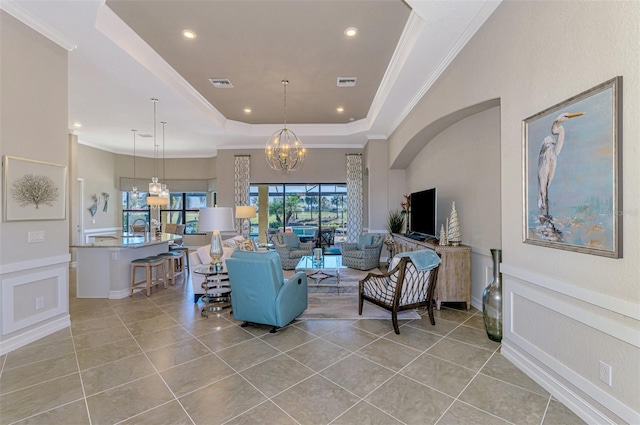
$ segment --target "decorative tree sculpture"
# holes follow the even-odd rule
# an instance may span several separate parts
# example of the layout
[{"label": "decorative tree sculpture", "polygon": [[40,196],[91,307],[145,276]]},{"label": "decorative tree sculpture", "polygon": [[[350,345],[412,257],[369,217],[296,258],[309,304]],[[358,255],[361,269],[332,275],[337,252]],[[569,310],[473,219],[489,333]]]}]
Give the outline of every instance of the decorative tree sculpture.
[{"label": "decorative tree sculpture", "polygon": [[12,197],[22,207],[30,205],[34,205],[37,210],[41,205],[46,205],[51,206],[58,198],[60,194],[59,189],[51,178],[42,175],[26,174],[15,181],[12,186],[11,191]]},{"label": "decorative tree sculpture", "polygon": [[452,208],[449,219],[448,236],[448,242],[454,246],[458,246],[461,242],[461,235],[460,228],[457,211],[455,205],[455,200],[452,204]]},{"label": "decorative tree sculpture", "polygon": [[441,225],[441,226],[439,238],[439,245],[444,246],[445,246],[448,244],[447,235],[444,224]]}]

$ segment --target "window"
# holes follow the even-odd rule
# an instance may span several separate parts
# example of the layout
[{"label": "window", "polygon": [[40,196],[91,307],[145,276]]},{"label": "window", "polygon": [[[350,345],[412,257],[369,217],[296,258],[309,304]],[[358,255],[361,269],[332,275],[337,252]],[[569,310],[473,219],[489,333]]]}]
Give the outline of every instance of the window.
[{"label": "window", "polygon": [[[203,192],[188,192],[186,193],[171,193],[170,200],[168,208],[160,210],[160,218],[161,224],[168,223],[185,224],[185,234],[197,233],[199,209],[207,206],[207,194]],[[123,231],[128,231],[130,225],[137,220],[143,220],[147,225],[147,229],[149,229],[150,214],[150,209],[146,202],[147,193],[140,193],[139,199],[132,201],[130,192],[122,192],[123,227]]]},{"label": "window", "polygon": [[[336,184],[286,184],[268,185],[268,228],[291,228],[297,233],[303,233],[312,232],[315,228],[324,227],[330,227],[335,229],[336,233],[344,233],[347,219],[346,200],[347,190],[346,183]],[[250,186],[250,202],[258,208],[259,202],[259,185],[255,184]],[[258,235],[257,229],[258,217],[250,220],[253,235]]]}]

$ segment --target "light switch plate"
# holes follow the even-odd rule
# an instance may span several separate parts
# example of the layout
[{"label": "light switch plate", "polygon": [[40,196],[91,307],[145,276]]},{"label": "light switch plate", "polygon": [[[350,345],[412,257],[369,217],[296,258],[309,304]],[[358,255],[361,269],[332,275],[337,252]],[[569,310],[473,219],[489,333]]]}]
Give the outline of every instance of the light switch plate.
[{"label": "light switch plate", "polygon": [[28,243],[43,242],[45,239],[45,232],[43,231],[31,231],[33,232],[28,232]]}]

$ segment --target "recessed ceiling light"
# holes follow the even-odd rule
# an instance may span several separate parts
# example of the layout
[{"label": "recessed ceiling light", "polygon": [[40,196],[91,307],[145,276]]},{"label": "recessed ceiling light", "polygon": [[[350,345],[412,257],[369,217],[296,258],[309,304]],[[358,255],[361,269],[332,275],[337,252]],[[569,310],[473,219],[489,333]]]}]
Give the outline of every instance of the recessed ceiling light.
[{"label": "recessed ceiling light", "polygon": [[195,39],[197,36],[197,35],[194,31],[187,29],[186,29],[182,31],[182,34],[184,38],[191,40]]},{"label": "recessed ceiling light", "polygon": [[252,112],[253,111],[249,108],[244,108],[243,111],[248,114]]},{"label": "recessed ceiling light", "polygon": [[336,111],[340,113],[344,112],[344,108],[342,107],[338,107],[337,106]]},{"label": "recessed ceiling light", "polygon": [[82,126],[82,124],[78,122],[75,122],[72,124],[74,128],[81,128]]},{"label": "recessed ceiling light", "polygon": [[345,28],[344,34],[348,37],[354,37],[357,35],[358,31],[358,29],[354,27],[350,27],[346,29]]}]

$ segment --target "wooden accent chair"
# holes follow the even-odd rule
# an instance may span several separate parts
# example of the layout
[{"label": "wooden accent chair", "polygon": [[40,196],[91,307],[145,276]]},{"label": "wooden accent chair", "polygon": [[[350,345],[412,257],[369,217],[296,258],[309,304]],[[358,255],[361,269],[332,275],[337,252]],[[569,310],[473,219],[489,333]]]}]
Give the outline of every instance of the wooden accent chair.
[{"label": "wooden accent chair", "polygon": [[391,311],[393,327],[396,334],[400,333],[398,324],[397,313],[404,310],[414,309],[420,307],[427,307],[431,324],[436,325],[433,313],[434,293],[437,282],[438,268],[441,260],[438,254],[433,251],[428,251],[435,256],[427,266],[418,268],[408,253],[398,254],[392,261],[392,267],[389,272],[382,274],[369,273],[365,278],[359,282],[359,314],[362,314],[364,300]]}]

